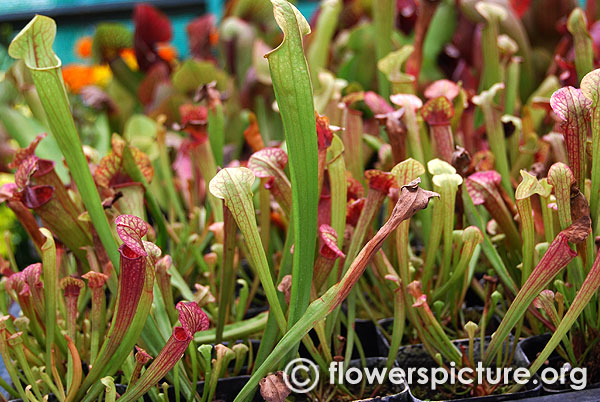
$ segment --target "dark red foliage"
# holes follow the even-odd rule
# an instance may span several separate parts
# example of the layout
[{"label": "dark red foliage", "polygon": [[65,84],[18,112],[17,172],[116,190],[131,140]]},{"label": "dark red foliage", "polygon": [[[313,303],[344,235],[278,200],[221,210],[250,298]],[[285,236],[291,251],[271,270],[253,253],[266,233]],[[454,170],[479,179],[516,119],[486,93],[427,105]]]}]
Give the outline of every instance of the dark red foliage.
[{"label": "dark red foliage", "polygon": [[138,4],[135,8],[133,17],[135,25],[134,44],[135,55],[139,66],[142,71],[148,71],[155,63],[159,62],[166,63],[158,54],[156,44],[160,42],[165,42],[171,40],[172,36],[172,31],[171,24],[167,16],[154,7],[148,4]]},{"label": "dark red foliage", "polygon": [[23,191],[21,195],[21,200],[24,205],[28,208],[34,209],[40,207],[49,202],[53,195],[54,191],[54,187],[46,185],[41,185],[37,186],[26,186]]},{"label": "dark red foliage", "polygon": [[191,21],[186,28],[189,44],[190,52],[193,57],[205,60],[214,60],[214,57],[212,53],[212,47],[218,40],[218,32],[215,26],[215,17],[212,15],[206,15],[197,18]]}]

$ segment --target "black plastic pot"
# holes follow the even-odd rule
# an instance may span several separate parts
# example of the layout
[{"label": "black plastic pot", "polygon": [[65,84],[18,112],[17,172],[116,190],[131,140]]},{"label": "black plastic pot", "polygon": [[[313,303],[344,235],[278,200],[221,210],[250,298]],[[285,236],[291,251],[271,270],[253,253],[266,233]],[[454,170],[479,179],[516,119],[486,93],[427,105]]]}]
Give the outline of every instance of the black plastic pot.
[{"label": "black plastic pot", "polygon": [[[214,402],[230,402],[234,400],[237,395],[250,378],[250,376],[237,376],[218,380]],[[396,394],[359,400],[366,402],[412,402],[406,384],[400,385],[392,385],[391,389]],[[384,358],[368,358],[366,361],[367,367],[372,368],[379,367],[384,368],[388,360]],[[301,394],[291,394],[289,398],[295,402],[307,402],[312,400]],[[264,401],[258,389],[252,400],[254,402],[260,402]],[[198,382],[196,390],[199,395],[202,395],[204,387],[204,382]],[[168,392],[169,400],[175,400],[174,387],[169,387]],[[359,360],[352,360],[349,367],[362,367]]]},{"label": "black plastic pot", "polygon": [[[396,394],[384,396],[376,396],[372,398],[362,399],[357,401],[372,402],[408,402],[412,400],[411,396],[410,396],[407,384],[393,385],[391,387]],[[382,368],[386,367],[388,360],[384,357],[372,357],[366,359],[366,367],[371,368]],[[362,367],[361,361],[359,359],[350,361],[350,367]],[[368,321],[374,328],[375,327],[372,321]]]},{"label": "black plastic pot", "polygon": [[[380,353],[380,349],[378,345],[378,341],[379,333],[377,328],[373,321],[364,319],[357,319],[355,322],[355,327],[356,337],[360,340],[365,357],[385,357],[387,356]],[[352,359],[359,359],[359,354],[355,348],[352,355]]]},{"label": "black plastic pot", "polygon": [[[237,395],[250,378],[250,376],[238,376],[218,380],[215,395],[213,402],[229,402],[234,400]],[[205,382],[198,382],[196,389],[198,394],[202,396]],[[171,385],[168,390],[168,394],[169,400],[174,401],[175,399],[175,394],[174,389]],[[258,392],[251,401],[256,402],[263,402],[264,400]],[[180,400],[184,401],[185,399],[182,395]]]},{"label": "black plastic pot", "polygon": [[[396,360],[397,364],[408,373],[409,368],[419,368],[423,367],[429,369],[439,367],[439,366],[421,344],[407,346],[401,347]],[[516,400],[531,397],[539,396],[541,392],[541,381],[536,374],[529,383],[525,385],[523,390],[516,393],[492,395],[480,397],[472,397],[456,399],[451,400],[455,402],[490,402]],[[406,378],[409,383],[409,392],[415,401],[420,401],[419,396],[432,401],[431,397],[436,395],[425,395],[422,390],[423,386],[418,386],[418,384],[411,384],[410,378]],[[529,363],[519,346],[517,345],[514,358],[511,367],[515,368],[520,367],[528,367]],[[479,338],[475,342],[475,350],[474,357],[475,361],[479,361]],[[468,340],[460,340],[452,342],[458,346],[468,347]],[[389,350],[389,343],[387,343],[387,339],[383,337],[381,343],[384,349]],[[490,337],[486,337],[486,343],[489,342]],[[439,400],[448,400],[443,397]]]},{"label": "black plastic pot", "polygon": [[[366,358],[377,357],[385,357],[386,355],[381,355],[381,350],[378,344],[379,333],[373,321],[365,319],[357,319],[355,322],[355,328],[356,337],[360,342],[363,349],[364,355]],[[311,358],[311,355],[301,342],[299,350],[300,357]],[[319,345],[319,340],[314,330],[310,330],[309,335],[317,348]],[[361,358],[355,344],[351,358],[352,360]],[[341,332],[342,336],[346,336],[346,329],[343,325]]]},{"label": "black plastic pot", "polygon": [[[356,400],[354,402],[411,402],[412,400],[411,396],[409,395],[408,388],[404,382],[401,384],[389,384],[388,388],[385,388],[389,391],[394,392],[392,395],[378,396]],[[360,359],[352,360],[351,361],[349,366],[360,368],[364,367],[372,369],[377,368],[382,369],[386,367],[387,363],[387,359],[382,357],[372,357],[366,359],[366,366],[363,366]],[[313,402],[313,399],[308,398],[307,395],[291,394],[288,399],[295,402]],[[320,381],[323,385],[323,381],[329,382],[329,378],[328,375],[325,379],[321,377]],[[351,391],[355,388],[347,383],[346,385]],[[355,386],[360,388],[360,383]]]},{"label": "black plastic pot", "polygon": [[254,317],[260,314],[261,313],[269,310],[269,307],[265,305],[258,305],[260,306],[251,305],[248,309],[244,315],[244,319],[249,319]]},{"label": "black plastic pot", "polygon": [[556,393],[524,399],[519,402],[595,402],[600,401],[600,391],[597,389],[586,389],[581,391],[573,392]]},{"label": "black plastic pot", "polygon": [[[519,344],[529,362],[531,364],[546,345],[552,334],[544,334],[527,338],[520,341]],[[543,392],[546,394],[550,394],[570,392],[575,391],[570,387],[570,383],[566,382],[563,384],[543,384]],[[540,371],[547,367],[551,367],[559,371],[565,362],[565,361],[555,350],[547,360],[547,364],[545,363],[540,370]],[[587,385],[586,389],[590,390],[595,389],[595,393],[598,401],[600,401],[600,382],[596,382]]]}]

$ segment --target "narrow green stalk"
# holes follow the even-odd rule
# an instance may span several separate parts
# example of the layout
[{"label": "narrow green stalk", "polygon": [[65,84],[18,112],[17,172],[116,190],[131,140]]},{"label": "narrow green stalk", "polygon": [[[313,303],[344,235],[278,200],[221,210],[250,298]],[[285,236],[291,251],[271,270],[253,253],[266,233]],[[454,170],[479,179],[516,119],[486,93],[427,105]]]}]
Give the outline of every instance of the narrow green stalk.
[{"label": "narrow green stalk", "polygon": [[584,94],[582,90],[571,87],[564,87],[553,93],[550,99],[550,104],[554,112],[562,121],[561,127],[563,131],[566,146],[568,154],[569,165],[575,177],[576,184],[582,192],[585,187],[585,179],[587,170],[586,166],[587,156],[586,145],[589,128],[589,116],[592,103]]},{"label": "narrow green stalk", "polygon": [[[410,218],[401,223],[396,231],[396,245],[398,257],[398,276],[403,287],[412,281],[411,274],[409,267],[409,258],[408,253],[410,248],[409,241],[409,232]],[[398,186],[405,186],[421,176],[425,174],[425,168],[417,161],[409,157],[408,159],[398,164],[392,169],[392,173],[396,178]],[[405,313],[413,325],[418,325],[418,318],[416,309],[411,308],[412,304],[409,293],[403,290],[401,293],[404,299],[404,305],[406,306]],[[441,202],[438,198],[434,207],[435,207]],[[441,236],[441,225],[437,225],[440,229],[440,238]]]},{"label": "narrow green stalk", "polygon": [[581,235],[577,233],[578,228],[567,229],[559,233],[520,290],[511,304],[489,345],[483,358],[485,366],[492,364],[501,345],[512,329],[520,320],[526,312],[528,308],[535,298],[548,284],[577,254],[570,248],[567,240],[574,240],[581,241],[577,237]]},{"label": "narrow green stalk", "polygon": [[542,216],[544,225],[544,230],[545,238],[547,243],[551,243],[555,236],[554,225],[554,217],[553,212],[549,205],[551,203],[550,198],[552,190],[552,186],[548,182],[548,178],[543,178],[539,182],[543,189],[543,191],[540,195],[540,204],[542,212]]},{"label": "narrow green stalk", "polygon": [[345,160],[345,164],[354,178],[362,182],[363,181],[364,163],[362,138],[363,134],[363,125],[361,113],[346,106],[343,110],[342,122],[345,131],[342,137],[344,150],[343,156]]},{"label": "narrow green stalk", "polygon": [[484,238],[483,234],[480,229],[474,226],[469,226],[462,231],[462,240],[463,244],[460,254],[460,258],[458,263],[453,271],[451,276],[438,287],[434,292],[432,296],[432,301],[439,300],[446,295],[447,295],[452,288],[463,281],[466,274],[468,278],[468,270],[469,265],[472,261],[472,257],[474,256],[476,247],[483,242]]},{"label": "narrow green stalk", "polygon": [[420,283],[415,281],[408,285],[408,291],[414,299],[412,306],[416,311],[419,318],[412,323],[417,327],[417,331],[421,338],[424,334],[428,337],[428,341],[425,341],[426,338],[422,338],[424,344],[430,343],[430,351],[432,349],[436,352],[431,355],[440,354],[447,360],[459,365],[461,362],[461,354],[457,347],[453,344],[433,313],[430,308],[427,302],[427,297],[421,293],[420,287]]},{"label": "narrow green stalk", "polygon": [[[77,395],[77,400],[83,398],[87,390],[103,376],[114,374],[124,363],[143,330],[152,306],[155,273],[154,261],[156,257],[157,247],[150,243],[142,243],[142,238],[147,234],[147,227],[145,222],[137,217],[129,215],[117,217],[117,229],[124,243],[120,249],[122,256],[121,272],[115,310],[109,331],[97,357],[95,364],[85,378]],[[88,393],[85,400],[89,402],[98,394]],[[102,390],[93,388],[96,393]],[[150,250],[151,254],[146,251],[146,247]]]},{"label": "narrow green stalk", "polygon": [[535,177],[523,170],[521,170],[522,181],[518,186],[515,193],[516,203],[521,222],[521,237],[523,242],[522,251],[523,258],[521,272],[521,283],[524,284],[529,277],[533,268],[534,261],[535,233],[532,211],[531,198],[534,194],[542,195],[544,190]]},{"label": "narrow green stalk", "polygon": [[56,318],[58,294],[58,274],[56,264],[56,249],[52,233],[44,228],[39,229],[46,239],[41,248],[42,254],[44,284],[45,306],[46,310],[45,315],[46,334],[45,341],[46,341],[45,362],[47,368],[51,368],[52,351],[56,329]]},{"label": "narrow green stalk", "polygon": [[340,0],[326,0],[321,2],[320,12],[313,35],[310,47],[308,48],[307,57],[308,64],[310,68],[312,83],[315,89],[319,89],[320,83],[318,77],[319,72],[327,67],[327,63],[329,55],[330,45],[337,26],[338,17],[342,9],[342,4]]},{"label": "narrow green stalk", "polygon": [[[214,158],[217,166],[223,166],[223,158],[224,154],[223,151],[225,139],[225,119],[223,105],[219,102],[210,107],[208,111],[208,125],[207,130],[210,143]],[[210,178],[206,178],[207,182]]]},{"label": "narrow green stalk", "polygon": [[494,246],[486,233],[486,229],[484,221],[478,212],[465,186],[462,186],[462,199],[465,210],[465,214],[469,223],[479,228],[484,235],[484,240],[482,244],[482,249],[488,260],[494,269],[494,270],[502,282],[512,294],[517,294],[518,287],[510,275],[504,263],[495,246]]},{"label": "narrow green stalk", "polygon": [[[277,323],[274,315],[270,314],[265,327],[258,352],[254,361],[253,371],[257,369],[268,356],[271,352],[281,334],[278,330]],[[279,268],[279,272],[277,278],[277,283],[281,283],[282,279],[287,275],[291,275],[291,254],[290,250],[293,243],[293,229],[290,227],[294,224],[292,220],[286,234],[286,236],[282,251],[283,253]],[[280,303],[284,308],[286,305],[285,295],[280,291],[279,296]]]},{"label": "narrow green stalk", "polygon": [[1,356],[11,380],[17,391],[20,398],[26,401],[27,399],[22,384],[20,380],[16,369],[17,365],[13,364],[9,353],[6,337],[9,332],[5,331],[6,324],[5,320],[0,320],[0,356]]},{"label": "narrow green stalk", "polygon": [[425,258],[425,263],[422,271],[421,282],[424,283],[427,288],[429,287],[434,274],[434,268],[436,261],[436,257],[438,253],[438,249],[441,239],[444,225],[439,223],[444,221],[443,213],[445,208],[441,200],[434,200],[432,218],[432,222],[437,222],[432,226],[428,237]]},{"label": "narrow green stalk", "polygon": [[333,286],[320,298],[313,301],[301,319],[287,332],[273,351],[251,377],[244,387],[236,397],[234,402],[242,402],[247,400],[263,377],[308,333],[315,323],[322,320],[343,302],[363,273],[372,257],[381,247],[383,242],[398,226],[401,222],[411,217],[417,211],[426,207],[430,198],[437,194],[423,190],[418,187],[418,180],[403,188],[395,209],[390,218],[364,247],[344,276],[337,284]]},{"label": "narrow green stalk", "polygon": [[505,81],[504,113],[507,115],[514,115],[518,100],[519,92],[519,87],[521,71],[521,60],[512,56],[506,68]]},{"label": "narrow green stalk", "polygon": [[[194,147],[191,154],[193,163],[198,166],[205,182],[206,183],[210,182],[215,176],[217,172],[217,167],[213,152],[209,141],[205,141],[205,142]],[[217,200],[212,194],[207,194],[206,196],[214,215],[216,221],[223,221],[222,203]]]},{"label": "narrow green stalk", "polygon": [[591,185],[590,210],[595,229],[594,234],[600,233],[599,217],[600,177],[600,88],[600,69],[597,69],[585,75],[581,81],[581,90],[584,96],[591,101],[591,125],[592,147]]},{"label": "narrow green stalk", "polygon": [[158,150],[159,153],[158,158],[159,167],[158,172],[164,183],[165,188],[171,204],[175,211],[176,215],[180,222],[186,222],[186,215],[180,199],[177,194],[174,183],[171,166],[168,153],[168,149],[165,142],[165,130],[163,126],[159,125],[159,130],[157,134]]},{"label": "narrow green stalk", "polygon": [[42,395],[32,371],[29,363],[25,356],[23,344],[23,332],[17,332],[8,338],[8,343],[11,349],[16,356],[18,366],[23,372],[27,381],[32,388],[35,394],[41,401]]},{"label": "narrow green stalk", "polygon": [[[559,161],[551,166],[548,172],[548,182],[553,186],[558,212],[559,225],[561,230],[564,230],[572,224],[571,207],[571,194],[572,188],[576,181],[574,176],[568,166]],[[568,265],[567,276],[570,282],[578,289],[583,282],[585,276],[583,270],[582,261],[579,259]]]},{"label": "narrow green stalk", "polygon": [[567,22],[567,29],[573,36],[575,52],[575,66],[578,78],[581,81],[584,76],[594,69],[594,46],[593,41],[588,30],[588,23],[584,11],[580,8],[575,8],[568,17]]},{"label": "narrow green stalk", "polygon": [[236,226],[234,218],[229,208],[223,207],[224,217],[224,239],[222,265],[220,275],[221,275],[218,294],[219,300],[218,318],[216,325],[216,343],[221,343],[223,335],[224,328],[229,319],[229,314],[231,306],[231,299],[234,288],[234,266],[233,268],[236,240]]},{"label": "narrow green stalk", "polygon": [[[342,274],[345,274],[354,260],[363,245],[368,232],[388,193],[391,186],[395,184],[396,180],[393,174],[376,170],[369,170],[365,172],[365,176],[368,180],[369,186],[365,203],[355,228],[353,234],[347,253]],[[352,327],[355,319],[356,295],[353,291],[349,293],[347,314],[348,320],[348,331],[346,339],[346,346],[345,367],[349,364],[354,344],[354,338],[355,334]]]},{"label": "narrow green stalk", "polygon": [[433,177],[434,190],[441,195],[439,200],[441,213],[441,222],[434,222],[432,226],[441,225],[443,229],[443,255],[441,268],[437,280],[437,286],[447,281],[450,275],[454,224],[456,192],[463,181],[462,177],[456,173],[456,170],[450,164],[438,159],[428,162],[428,168]]},{"label": "narrow green stalk", "polygon": [[66,160],[83,202],[91,218],[99,237],[114,266],[118,266],[119,257],[116,243],[113,237],[97,190],[89,169],[71,113],[60,70],[61,62],[53,52],[52,47],[56,32],[56,24],[51,18],[37,15],[31,21],[13,40],[9,48],[9,54],[14,58],[24,60],[31,73],[48,120],[50,128]]},{"label": "narrow green stalk", "polygon": [[481,44],[482,48],[482,59],[484,63],[480,87],[483,90],[487,90],[497,83],[502,82],[501,65],[498,44],[498,31],[500,21],[506,18],[506,12],[503,7],[487,2],[479,2],[474,6],[480,15],[485,19],[485,23],[482,32]]},{"label": "narrow green stalk", "polygon": [[128,175],[137,182],[141,183],[144,188],[144,193],[147,204],[155,224],[158,226],[158,230],[156,231],[157,237],[156,241],[158,246],[162,249],[166,248],[166,240],[167,232],[165,219],[161,211],[158,203],[152,192],[150,185],[141,171],[135,162],[133,155],[128,145],[123,148],[123,166]]},{"label": "narrow green stalk", "polygon": [[[423,166],[425,166],[427,161],[425,157],[423,146],[421,142],[419,126],[418,121],[417,112],[423,105],[421,99],[416,96],[407,94],[397,94],[391,96],[390,99],[394,104],[403,108],[404,112],[402,119],[407,128],[407,141],[410,155],[413,155],[417,162],[418,162]],[[424,178],[424,185],[428,185]]]},{"label": "narrow green stalk", "polygon": [[281,44],[265,56],[268,61],[275,94],[283,123],[288,151],[292,189],[292,219],[294,223],[294,252],[293,256],[291,297],[295,302],[289,306],[288,329],[301,318],[310,302],[313,264],[316,243],[317,227],[318,185],[318,152],[313,94],[307,62],[303,50],[302,37],[310,33],[310,26],[299,11],[286,0],[271,0],[275,19],[284,34],[284,38]]},{"label": "narrow green stalk", "polygon": [[248,252],[247,257],[257,272],[263,287],[272,312],[276,318],[280,330],[285,333],[287,326],[286,319],[280,304],[264,249],[259,235],[252,198],[251,186],[254,182],[255,178],[252,172],[246,168],[225,168],[218,172],[209,185],[210,191],[215,198],[221,198],[225,207],[229,208],[246,242]]},{"label": "narrow green stalk", "polygon": [[404,291],[400,285],[394,292],[394,311],[392,331],[392,338],[390,344],[390,348],[387,356],[388,360],[387,364],[388,370],[392,367],[397,358],[398,352],[402,344],[405,329],[406,313],[406,309],[405,298],[403,294]]},{"label": "narrow green stalk", "polygon": [[337,233],[338,245],[340,249],[343,247],[344,235],[343,237],[346,221],[347,184],[346,179],[346,169],[343,156],[344,146],[340,138],[335,133],[332,142],[327,151],[327,170],[329,179],[331,198],[331,225]]},{"label": "narrow green stalk", "polygon": [[[597,257],[590,271],[583,284],[565,315],[542,351],[537,357],[529,369],[530,376],[539,370],[557,346],[558,346],[581,313],[588,304],[600,286],[600,258]],[[517,385],[512,387],[510,392],[514,392],[521,387]]]},{"label": "narrow green stalk", "polygon": [[504,84],[497,83],[490,86],[488,90],[483,91],[480,95],[474,97],[473,102],[480,106],[484,117],[485,125],[490,148],[495,158],[495,163],[496,169],[501,175],[502,185],[511,198],[514,199],[514,194],[510,178],[510,171],[506,149],[506,142],[499,112],[494,108],[494,100],[499,90],[504,88]]},{"label": "narrow green stalk", "polygon": [[[392,41],[392,36],[395,18],[396,3],[392,0],[373,0],[373,9],[376,41],[375,44],[376,57],[378,61],[382,59],[393,50]],[[378,71],[377,80],[378,78],[378,93],[383,97],[387,99],[390,94],[390,84],[384,72]]]}]

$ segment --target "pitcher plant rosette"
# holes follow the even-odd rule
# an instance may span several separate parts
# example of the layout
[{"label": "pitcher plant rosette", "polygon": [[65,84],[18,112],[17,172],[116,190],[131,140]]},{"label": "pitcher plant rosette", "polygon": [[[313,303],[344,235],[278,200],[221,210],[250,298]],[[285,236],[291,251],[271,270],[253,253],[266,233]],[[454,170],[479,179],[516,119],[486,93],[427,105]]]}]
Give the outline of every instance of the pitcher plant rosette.
[{"label": "pitcher plant rosette", "polygon": [[[119,22],[100,22],[74,45],[79,62],[63,65],[53,48],[58,28],[54,20],[40,14],[0,43],[0,137],[0,352],[6,372],[0,378],[1,400],[80,402],[105,401],[301,401],[518,399],[557,390],[599,396],[592,388],[600,382],[600,258],[600,4],[591,0],[580,8],[566,0],[534,1],[322,0],[309,20],[290,1],[225,1],[222,16],[193,15],[181,33],[166,13],[149,4],[134,5],[132,28]],[[408,375],[394,382],[393,370],[414,368],[443,372],[447,381],[416,383]],[[310,381],[294,363],[298,357],[313,363],[307,374],[321,378],[308,390],[293,386]],[[354,370],[386,369],[378,382],[368,375],[351,382],[342,373]],[[183,34],[189,40],[186,52],[174,44]],[[502,374],[478,377],[477,367]]]}]

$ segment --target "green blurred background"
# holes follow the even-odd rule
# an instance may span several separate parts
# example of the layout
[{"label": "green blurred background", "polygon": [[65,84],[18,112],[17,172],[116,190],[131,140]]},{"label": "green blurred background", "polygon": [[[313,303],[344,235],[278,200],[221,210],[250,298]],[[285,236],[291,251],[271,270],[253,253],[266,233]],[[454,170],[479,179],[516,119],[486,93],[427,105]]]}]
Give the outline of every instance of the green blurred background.
[{"label": "green blurred background", "polygon": [[[53,17],[60,26],[55,44],[55,52],[61,57],[63,64],[79,61],[74,51],[74,45],[78,38],[88,35],[92,35],[96,24],[102,21],[117,21],[125,24],[133,29],[131,18],[133,7],[143,1],[133,0],[0,0],[1,7],[0,18],[4,37],[10,37],[24,26],[34,14],[43,14]],[[226,0],[149,0],[144,2],[154,5],[170,16],[172,22],[174,35],[172,43],[177,49],[180,56],[185,57],[188,53],[188,44],[185,28],[188,22],[199,15],[210,13],[220,18]],[[316,0],[297,1],[298,9],[309,19],[318,4]]]}]

